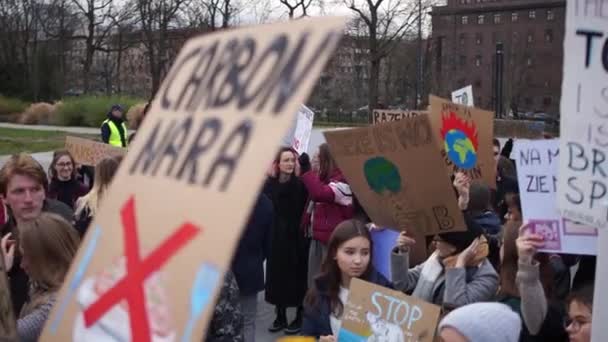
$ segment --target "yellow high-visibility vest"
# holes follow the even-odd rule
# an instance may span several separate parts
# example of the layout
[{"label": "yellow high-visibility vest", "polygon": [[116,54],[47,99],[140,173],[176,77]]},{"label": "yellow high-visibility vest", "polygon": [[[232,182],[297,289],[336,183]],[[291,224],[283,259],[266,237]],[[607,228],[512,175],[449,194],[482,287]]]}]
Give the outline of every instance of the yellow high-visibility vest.
[{"label": "yellow high-visibility vest", "polygon": [[127,127],[125,123],[123,121],[122,126],[125,136],[125,146],[123,146],[121,137],[120,132],[118,127],[112,120],[108,119],[107,119],[102,123],[105,124],[107,123],[110,130],[110,135],[108,143],[113,146],[120,147],[127,147],[127,141],[126,137],[127,133]]}]

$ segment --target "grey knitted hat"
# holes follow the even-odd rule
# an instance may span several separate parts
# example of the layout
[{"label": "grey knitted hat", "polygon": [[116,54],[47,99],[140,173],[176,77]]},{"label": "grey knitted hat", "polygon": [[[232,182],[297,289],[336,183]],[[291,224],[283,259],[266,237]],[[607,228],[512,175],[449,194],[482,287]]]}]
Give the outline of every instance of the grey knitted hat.
[{"label": "grey knitted hat", "polygon": [[487,303],[476,303],[464,306],[453,311],[444,317],[439,326],[438,330],[439,332],[446,327],[450,327],[458,331],[471,342],[518,342],[522,326],[520,316],[503,303]]}]

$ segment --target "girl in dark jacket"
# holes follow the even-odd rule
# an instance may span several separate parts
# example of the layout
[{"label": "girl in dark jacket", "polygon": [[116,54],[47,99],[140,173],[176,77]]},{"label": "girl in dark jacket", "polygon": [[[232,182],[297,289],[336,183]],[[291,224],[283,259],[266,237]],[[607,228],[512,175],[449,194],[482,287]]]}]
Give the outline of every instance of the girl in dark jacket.
[{"label": "girl in dark jacket", "polygon": [[54,153],[52,162],[49,169],[50,181],[47,197],[62,202],[73,209],[76,201],[80,197],[85,195],[88,191],[87,187],[77,179],[77,173],[74,159],[70,153],[66,150],[59,150]]},{"label": "girl in dark jacket", "polygon": [[[302,310],[301,306],[307,289],[307,265],[309,240],[300,227],[301,220],[308,196],[305,186],[295,174],[296,166],[296,152],[288,147],[284,147],[278,152],[274,162],[273,173],[266,182],[263,192],[272,200],[274,211],[271,250],[267,265],[265,295],[266,301],[276,306],[276,319],[268,331],[275,332],[283,330],[288,334],[295,334],[299,333],[302,321]],[[296,319],[288,325],[286,314],[286,307],[298,307]]]},{"label": "girl in dark jacket", "polygon": [[363,222],[356,220],[348,220],[339,224],[334,230],[329,242],[327,255],[322,264],[321,273],[315,280],[315,285],[309,291],[305,299],[305,311],[301,335],[317,337],[320,342],[336,341],[339,333],[344,306],[348,296],[351,279],[358,278],[392,289],[392,284],[383,276],[374,269],[371,262],[373,249],[370,233]]},{"label": "girl in dark jacket", "polygon": [[318,154],[313,158],[312,166],[312,170],[302,175],[302,180],[307,189],[311,203],[308,207],[311,212],[305,215],[303,225],[308,228],[312,226],[309,232],[312,236],[309,255],[308,266],[308,283],[309,287],[313,285],[313,279],[318,273],[322,261],[327,251],[327,243],[333,231],[338,224],[343,221],[352,218],[354,214],[353,206],[336,203],[335,193],[330,184],[336,184],[341,183],[346,184],[346,180],[334,160],[330,153],[328,145],[325,143],[319,146]]}]

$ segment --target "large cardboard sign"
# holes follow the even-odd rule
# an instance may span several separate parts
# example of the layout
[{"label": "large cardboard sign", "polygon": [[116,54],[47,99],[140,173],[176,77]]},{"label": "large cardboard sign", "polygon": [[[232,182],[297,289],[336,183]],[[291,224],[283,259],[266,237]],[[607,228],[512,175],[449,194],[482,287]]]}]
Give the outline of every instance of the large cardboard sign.
[{"label": "large cardboard sign", "polygon": [[432,235],[442,232],[464,230],[465,226],[461,212],[458,207],[456,197],[449,179],[445,173],[442,160],[431,130],[430,122],[426,114],[393,122],[354,129],[324,132],[332,153],[358,199],[374,222],[381,226],[410,231],[417,234]]},{"label": "large cardboard sign", "polygon": [[496,168],[493,153],[493,113],[475,108],[456,104],[438,97],[430,95],[430,118],[436,138],[450,176],[459,171],[465,172],[471,179],[482,179],[491,187],[495,187],[495,178]]},{"label": "large cardboard sign", "polygon": [[401,292],[392,290],[355,278],[351,280],[349,296],[343,312],[341,328],[338,337],[338,342],[384,341],[397,342],[415,341],[424,342],[433,342],[440,313],[440,307],[406,295]]},{"label": "large cardboard sign", "polygon": [[542,121],[520,120],[514,120],[494,119],[494,133],[495,137],[510,138],[533,139],[542,139],[545,131],[545,123]]},{"label": "large cardboard sign", "polygon": [[391,122],[424,114],[428,112],[422,111],[396,110],[374,109],[372,115],[372,124],[377,124],[387,122]]},{"label": "large cardboard sign", "polygon": [[103,143],[87,139],[71,136],[67,136],[66,139],[65,147],[73,157],[77,163],[84,165],[94,166],[101,160],[108,157],[119,156],[123,156],[127,153],[126,149],[113,146]]},{"label": "large cardboard sign", "polygon": [[457,90],[453,91],[451,95],[452,97],[452,102],[461,105],[473,107],[474,105],[473,88],[471,84],[467,86]]},{"label": "large cardboard sign", "polygon": [[592,255],[597,254],[597,229],[570,220],[561,216],[556,206],[556,199],[557,171],[560,157],[559,152],[559,139],[550,140],[519,140],[515,142],[513,153],[517,166],[518,181],[524,221],[529,222],[532,231],[545,237],[545,247],[542,251],[552,253],[587,254]]},{"label": "large cardboard sign", "polygon": [[194,38],[186,42],[152,103],[152,107],[90,228],[67,277],[42,336],[42,341],[204,341],[207,325],[214,312],[214,302],[242,231],[280,139],[287,130],[293,115],[307,98],[318,76],[340,40],[345,22],[343,18],[324,18],[224,31]]},{"label": "large cardboard sign", "polygon": [[587,4],[576,2],[568,2],[564,47],[564,67],[561,104],[561,141],[560,148],[564,156],[560,160],[558,188],[558,206],[563,216],[599,228],[605,228],[608,224],[608,184],[606,174],[606,161],[608,157],[608,107],[606,106],[608,97],[608,65],[606,57],[607,49],[605,45],[608,32],[608,24],[598,2]]},{"label": "large cardboard sign", "polygon": [[299,154],[307,152],[313,127],[314,117],[314,112],[304,105],[302,105],[294,118],[293,123],[287,135],[283,139],[282,145],[292,147]]}]

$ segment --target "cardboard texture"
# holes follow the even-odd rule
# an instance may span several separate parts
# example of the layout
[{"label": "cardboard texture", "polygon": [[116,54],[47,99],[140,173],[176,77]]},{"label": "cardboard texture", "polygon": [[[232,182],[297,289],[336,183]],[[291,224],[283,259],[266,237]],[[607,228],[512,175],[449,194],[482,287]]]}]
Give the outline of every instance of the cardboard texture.
[{"label": "cardboard texture", "polygon": [[4,263],[4,256],[2,251],[0,248],[0,341],[17,341],[17,334],[15,317],[13,311],[9,282],[8,281],[6,267]]},{"label": "cardboard texture", "polygon": [[430,101],[431,110],[429,115],[435,136],[450,177],[460,170],[473,179],[483,179],[490,187],[495,188],[495,178],[496,168],[493,153],[493,113],[475,108],[456,104],[444,99],[431,95]]},{"label": "cardboard texture", "polygon": [[413,341],[422,342],[433,342],[440,313],[440,307],[406,295],[401,292],[392,290],[355,278],[351,282],[348,300],[344,308],[341,327],[338,337],[338,342],[382,341],[399,342]]},{"label": "cardboard texture", "polygon": [[606,175],[605,162],[608,158],[608,131],[605,127],[608,123],[607,96],[608,72],[606,36],[608,26],[601,2],[591,2],[587,5],[583,2],[569,1],[567,5],[564,47],[564,64],[561,103],[560,140],[560,150],[563,156],[560,160],[557,199],[558,207],[564,217],[598,228],[608,228],[608,179]]},{"label": "cardboard texture", "polygon": [[377,124],[387,122],[391,122],[400,120],[404,118],[408,118],[419,115],[428,113],[425,111],[418,111],[398,110],[394,110],[374,109],[372,115],[372,124]]},{"label": "cardboard texture", "polygon": [[471,84],[467,86],[457,90],[453,91],[451,95],[452,97],[452,102],[458,104],[473,107],[474,105],[473,88]]},{"label": "cardboard texture", "polygon": [[151,108],[90,227],[62,288],[42,336],[42,341],[202,341],[207,333],[207,325],[213,314],[215,300],[247,219],[265,178],[265,171],[299,107],[306,99],[341,37],[346,19],[326,17],[321,19],[292,21],[280,24],[229,30],[193,38],[186,42],[151,104]]},{"label": "cardboard texture", "polygon": [[545,131],[545,123],[541,121],[521,120],[514,120],[494,119],[494,137],[510,138],[533,139],[542,139]]},{"label": "cardboard texture", "polygon": [[393,122],[353,129],[323,132],[333,155],[358,199],[370,217],[377,225],[402,230],[406,229],[414,235],[432,235],[442,232],[465,230],[464,221],[451,184],[443,169],[441,157],[433,136],[428,116],[422,115]]},{"label": "cardboard texture", "polygon": [[597,254],[597,232],[595,228],[571,221],[561,216],[556,206],[556,195],[557,173],[560,155],[558,139],[545,140],[519,140],[515,141],[512,157],[516,161],[522,211],[524,221],[530,223],[531,229],[545,237],[545,248],[538,250],[543,252],[593,255]]},{"label": "cardboard texture", "polygon": [[127,151],[126,149],[113,146],[103,143],[87,139],[71,136],[67,136],[66,141],[65,148],[70,152],[77,163],[83,165],[95,166],[102,159],[115,156],[124,156]]}]

